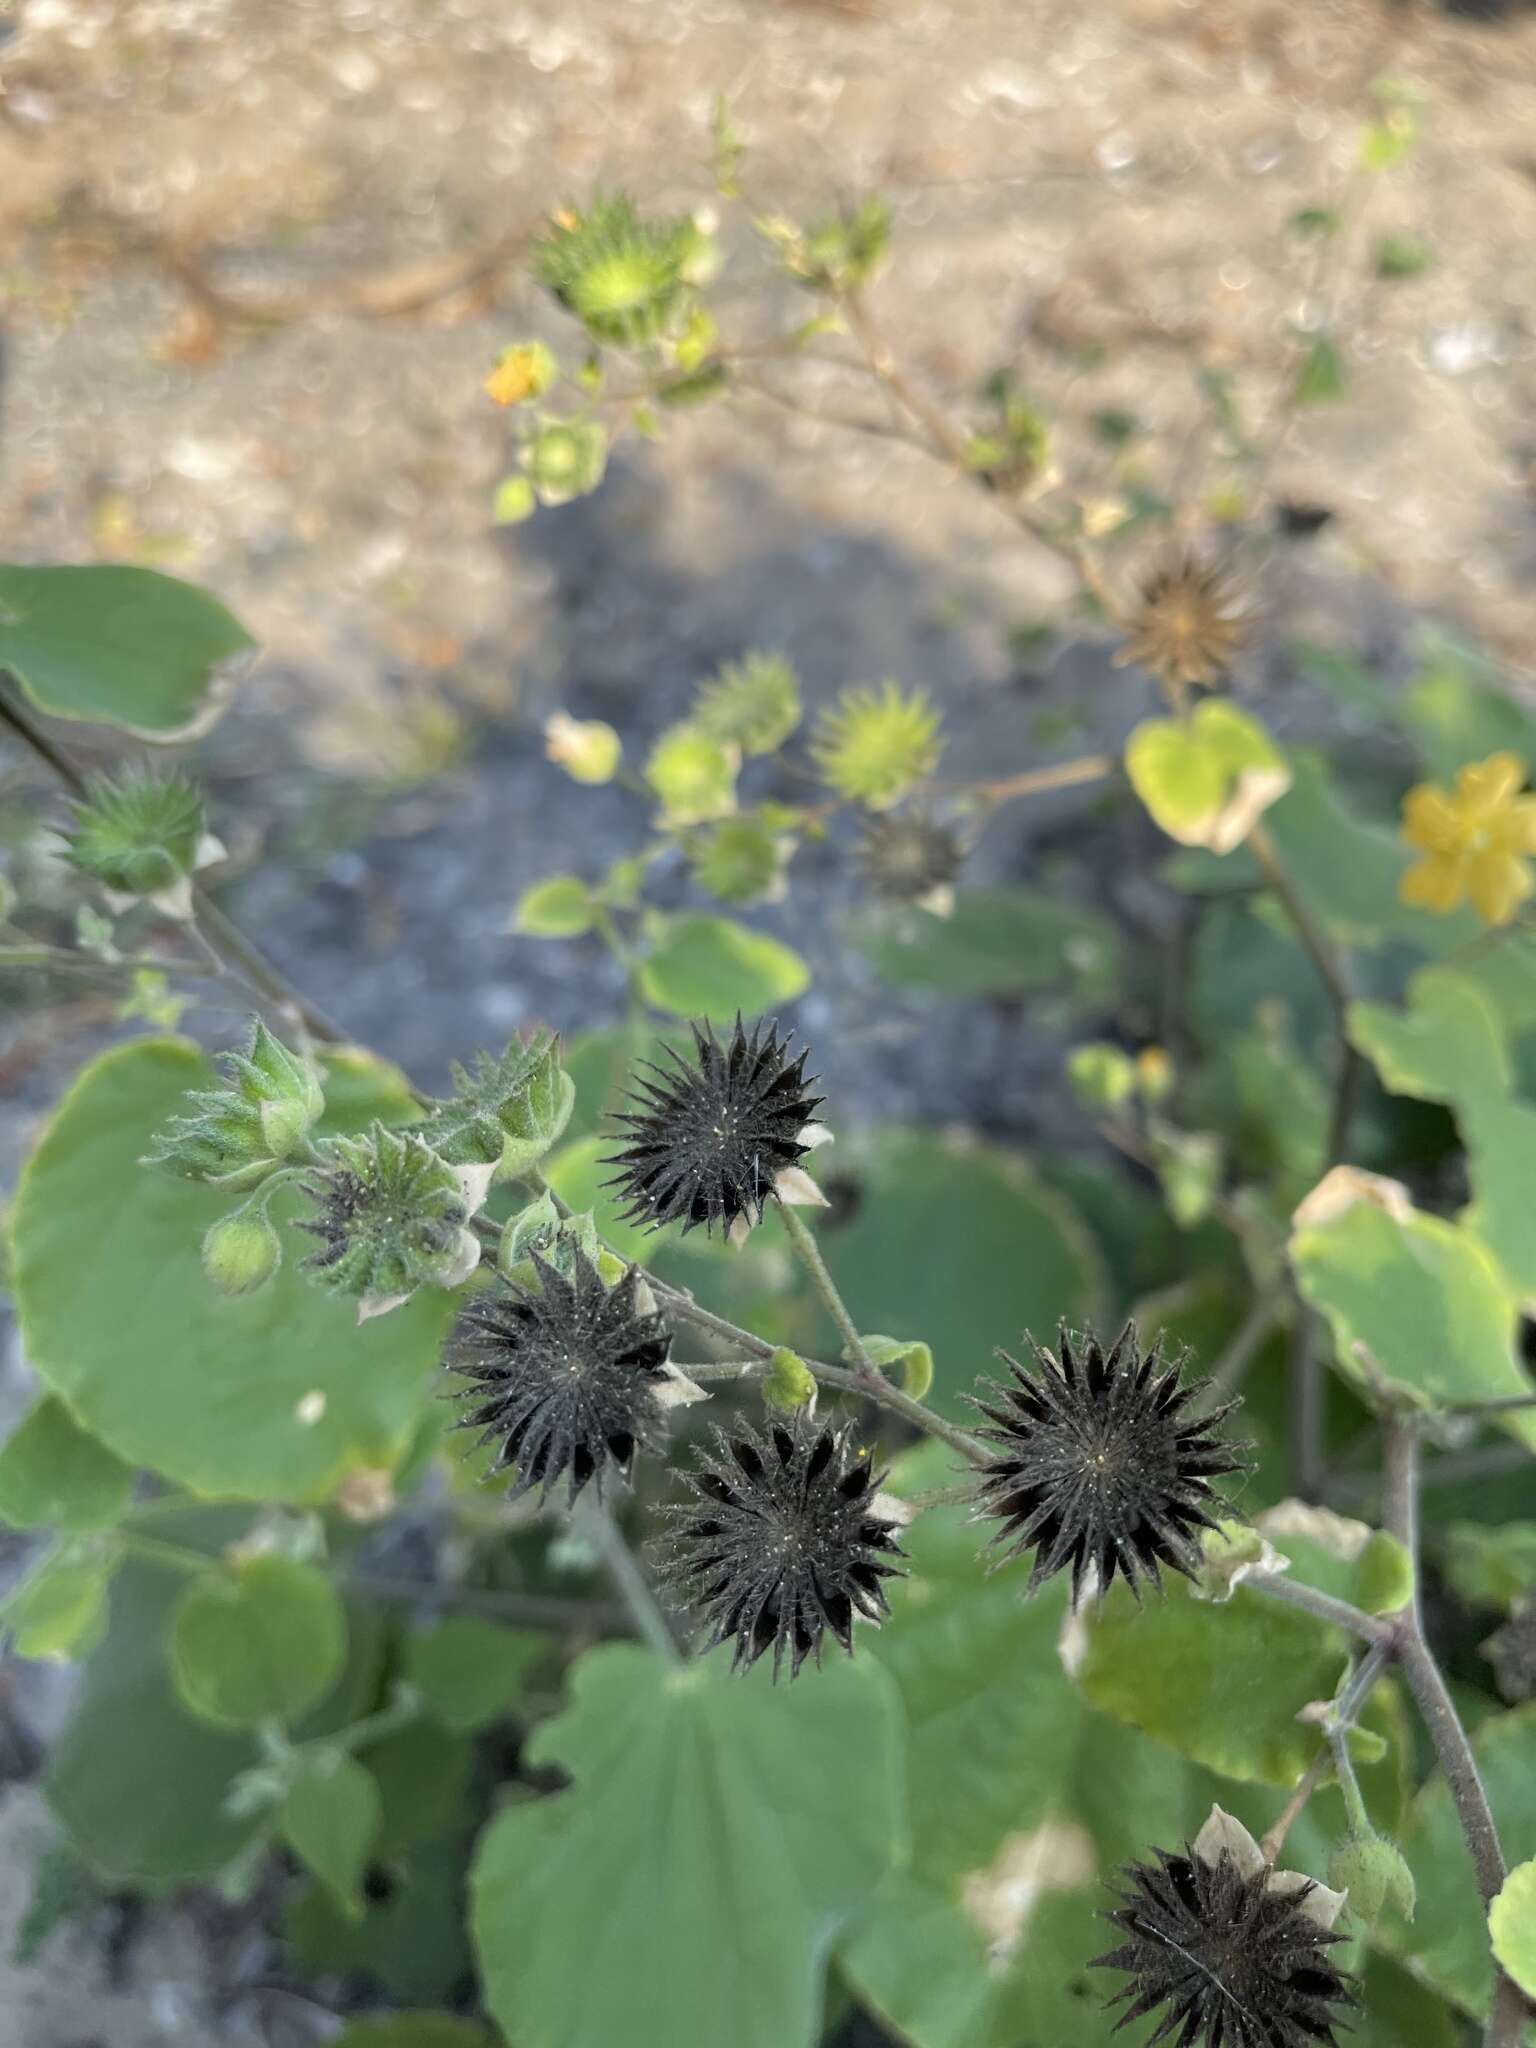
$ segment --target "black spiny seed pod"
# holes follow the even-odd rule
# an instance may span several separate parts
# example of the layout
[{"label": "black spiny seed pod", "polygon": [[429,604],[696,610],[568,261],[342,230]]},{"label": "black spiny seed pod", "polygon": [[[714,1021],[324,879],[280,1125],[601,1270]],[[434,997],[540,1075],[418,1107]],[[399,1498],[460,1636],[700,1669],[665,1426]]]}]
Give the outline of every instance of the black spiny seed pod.
[{"label": "black spiny seed pod", "polygon": [[801,1135],[822,1098],[808,1094],[804,1050],[793,1061],[774,1021],[760,1021],[748,1036],[739,1015],[730,1041],[722,1047],[711,1025],[693,1025],[694,1053],[692,1060],[667,1047],[670,1071],[646,1062],[651,1078],[639,1078],[631,1098],[634,1108],[619,1115],[624,1147],[603,1161],[618,1170],[609,1184],[623,1192],[627,1219],[656,1226],[681,1220],[684,1234],[697,1226],[730,1228],[739,1218],[758,1223],[778,1173],[797,1164],[810,1148]]},{"label": "black spiny seed pod", "polygon": [[1315,1898],[1336,1904],[1338,1898],[1288,1872],[1273,1872],[1260,1858],[1251,1870],[1230,1853],[1206,1861],[1192,1845],[1181,1854],[1155,1850],[1155,1862],[1130,1864],[1121,1875],[1119,1906],[1105,1915],[1125,1939],[1092,1965],[1128,1972],[1131,1980],[1110,2002],[1127,2006],[1118,2026],[1157,2012],[1161,2020],[1147,2042],[1176,2041],[1179,2048],[1340,2048],[1335,2030],[1358,2003],[1351,1979],[1334,1964],[1327,1950],[1341,1939],[1308,1904]]},{"label": "black spiny seed pod", "polygon": [[1002,1522],[993,1540],[1009,1558],[1036,1550],[1029,1591],[1070,1563],[1075,1604],[1088,1566],[1097,1566],[1101,1589],[1107,1589],[1117,1570],[1136,1594],[1140,1578],[1158,1584],[1160,1564],[1193,1577],[1200,1558],[1199,1531],[1214,1527],[1212,1478],[1244,1468],[1239,1448],[1216,1433],[1233,1402],[1202,1415],[1188,1412],[1199,1385],[1180,1386],[1180,1364],[1165,1365],[1158,1345],[1143,1355],[1134,1325],[1128,1325],[1108,1353],[1091,1332],[1076,1338],[1062,1328],[1057,1358],[1030,1340],[1034,1370],[1000,1352],[1012,1375],[987,1398],[973,1402],[989,1422],[976,1433],[998,1448],[980,1470],[972,1497],[981,1516]]},{"label": "black spiny seed pod", "polygon": [[1482,1647],[1482,1652],[1493,1665],[1497,1688],[1501,1696],[1514,1706],[1536,1698],[1536,1599],[1528,1599],[1516,1612]]},{"label": "black spiny seed pod", "polygon": [[866,827],[859,851],[860,870],[871,893],[890,902],[917,903],[951,887],[964,866],[965,850],[952,828],[921,811],[903,811],[874,817]]},{"label": "black spiny seed pod", "polygon": [[744,1668],[771,1649],[777,1678],[787,1649],[793,1677],[809,1655],[819,1663],[826,1633],[850,1652],[855,1618],[878,1622],[888,1610],[882,1581],[903,1574],[894,1520],[876,1505],[881,1475],[852,1446],[848,1432],[814,1424],[803,1410],[761,1432],[739,1422],[730,1434],[720,1430],[687,1482],[694,1501],[672,1511],[675,1527],[666,1574],[685,1600],[698,1609],[710,1628],[709,1646],[734,1640],[733,1668]]},{"label": "black spiny seed pod", "polygon": [[500,1438],[501,1449],[491,1471],[512,1473],[509,1499],[538,1488],[545,1497],[564,1475],[571,1500],[611,1465],[628,1479],[636,1449],[654,1442],[662,1414],[656,1394],[674,1376],[667,1367],[671,1336],[660,1314],[641,1307],[639,1268],[632,1267],[609,1289],[585,1251],[573,1249],[570,1278],[535,1253],[529,1255],[540,1279],[537,1292],[503,1280],[468,1304],[459,1319],[446,1362],[471,1383],[463,1395],[472,1405],[458,1427],[478,1430],[481,1444]]}]

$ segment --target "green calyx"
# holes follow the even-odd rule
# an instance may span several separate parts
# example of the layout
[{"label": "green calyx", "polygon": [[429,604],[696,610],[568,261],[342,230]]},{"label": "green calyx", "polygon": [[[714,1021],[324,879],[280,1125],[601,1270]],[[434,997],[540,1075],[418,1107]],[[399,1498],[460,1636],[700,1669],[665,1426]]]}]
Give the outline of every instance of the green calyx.
[{"label": "green calyx", "polygon": [[451,1070],[455,1089],[453,1098],[435,1103],[416,1133],[449,1165],[496,1165],[498,1177],[510,1177],[526,1171],[558,1140],[574,1106],[574,1085],[559,1063],[559,1042],[553,1034],[540,1033],[526,1043],[514,1040],[498,1059],[479,1052],[469,1069],[455,1063]]},{"label": "green calyx", "polygon": [[1388,1906],[1406,1919],[1412,1920],[1417,1897],[1414,1876],[1400,1849],[1390,1840],[1373,1832],[1353,1834],[1334,1849],[1329,1864],[1328,1883],[1332,1889],[1348,1892],[1350,1909],[1365,1925],[1374,1923]]},{"label": "green calyx", "polygon": [[795,670],[784,657],[753,650],[736,662],[728,662],[698,689],[691,725],[719,744],[737,746],[745,756],[773,753],[792,735],[801,717],[801,703]]},{"label": "green calyx", "polygon": [[643,221],[626,198],[598,197],[584,214],[563,213],[535,250],[534,275],[597,341],[633,347],[656,341],[668,330],[683,307],[689,284],[705,263],[707,242],[693,222],[682,218],[656,224]]},{"label": "green calyx", "polygon": [[323,1111],[324,1099],[319,1079],[308,1063],[285,1047],[259,1019],[254,1019],[244,1049],[223,1054],[219,1062],[225,1085],[188,1094],[189,1113],[172,1118],[155,1136],[143,1163],[163,1168],[183,1178],[234,1187],[251,1186],[304,1148],[309,1132]]},{"label": "green calyx", "polygon": [[91,778],[85,797],[74,805],[74,819],[66,834],[68,860],[77,870],[122,895],[142,897],[166,890],[193,872],[204,831],[204,812],[201,796],[192,781],[180,772],[130,771],[115,779],[103,776]]},{"label": "green calyx", "polygon": [[558,506],[593,491],[602,480],[607,459],[607,435],[597,421],[544,419],[522,448],[521,459],[527,478],[541,504]]},{"label": "green calyx", "polygon": [[457,1285],[478,1260],[478,1243],[466,1228],[468,1213],[455,1170],[412,1130],[397,1132],[377,1123],[364,1136],[333,1139],[326,1149],[325,1165],[304,1183],[313,1209],[298,1226],[320,1240],[320,1249],[305,1261],[305,1270],[324,1287],[366,1302],[385,1303],[404,1297],[422,1284]]},{"label": "green calyx", "polygon": [[215,1222],[204,1235],[201,1257],[205,1275],[218,1291],[236,1297],[259,1291],[276,1273],[281,1263],[282,1252],[279,1237],[266,1212],[264,1199],[258,1195],[249,1203]]}]

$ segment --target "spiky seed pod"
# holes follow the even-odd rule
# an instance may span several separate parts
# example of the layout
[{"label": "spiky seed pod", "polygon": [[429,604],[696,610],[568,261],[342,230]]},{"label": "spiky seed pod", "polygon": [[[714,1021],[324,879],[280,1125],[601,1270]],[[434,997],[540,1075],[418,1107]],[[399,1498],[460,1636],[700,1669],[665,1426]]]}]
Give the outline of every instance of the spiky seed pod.
[{"label": "spiky seed pod", "polygon": [[878,690],[865,687],[848,688],[820,714],[812,736],[811,753],[821,779],[843,797],[877,811],[889,808],[936,766],[942,750],[939,719],[922,690],[905,691],[894,681],[886,681]]},{"label": "spiky seed pod", "polygon": [[570,1277],[536,1253],[529,1255],[539,1283],[535,1290],[504,1281],[470,1302],[460,1317],[446,1362],[470,1383],[463,1397],[473,1404],[458,1426],[478,1430],[477,1444],[501,1440],[491,1472],[512,1474],[512,1499],[537,1487],[544,1497],[565,1476],[570,1500],[611,1466],[628,1479],[636,1451],[654,1442],[663,1410],[656,1396],[673,1376],[668,1367],[671,1334],[660,1314],[641,1306],[639,1269],[633,1266],[609,1289],[591,1259],[577,1246],[568,1260]]},{"label": "spiky seed pod", "polygon": [[873,895],[891,902],[913,905],[952,887],[963,866],[966,853],[954,829],[920,810],[907,810],[870,819],[859,848],[860,874]]},{"label": "spiky seed pod", "polygon": [[708,1624],[710,1646],[733,1639],[733,1668],[744,1668],[771,1649],[776,1678],[788,1651],[792,1678],[809,1655],[819,1662],[826,1633],[850,1652],[855,1618],[879,1622],[888,1610],[883,1581],[902,1574],[895,1519],[882,1513],[876,1498],[882,1478],[854,1448],[848,1431],[815,1424],[804,1409],[760,1432],[743,1422],[716,1432],[713,1450],[702,1452],[696,1472],[685,1477],[694,1501],[674,1510],[667,1578]]},{"label": "spiky seed pod", "polygon": [[193,872],[204,833],[204,813],[201,795],[190,779],[179,772],[130,771],[115,778],[91,777],[84,798],[73,806],[74,820],[66,835],[67,858],[76,869],[123,896],[144,897],[169,889]]},{"label": "spiky seed pod", "polygon": [[1029,1339],[1033,1369],[1000,1352],[1011,1377],[974,1404],[988,1420],[976,1433],[997,1447],[979,1473],[972,1496],[979,1516],[1002,1522],[992,1540],[1008,1558],[1036,1550],[1028,1591],[1070,1564],[1074,1604],[1089,1566],[1096,1566],[1101,1589],[1107,1589],[1117,1570],[1136,1594],[1143,1579],[1157,1585],[1161,1564],[1192,1577],[1200,1563],[1199,1531],[1215,1527],[1213,1477],[1244,1469],[1240,1448],[1216,1433],[1235,1402],[1201,1415],[1188,1412],[1200,1384],[1180,1387],[1180,1363],[1165,1364],[1159,1344],[1143,1354],[1134,1325],[1128,1325],[1107,1353],[1091,1332],[1075,1338],[1063,1327],[1056,1356]]},{"label": "spiky seed pod", "polygon": [[599,340],[622,346],[637,346],[655,340],[668,329],[684,298],[691,268],[698,258],[699,231],[689,219],[653,224],[643,221],[625,197],[598,197],[583,215],[561,215],[534,252],[534,268],[538,281]]},{"label": "spiky seed pod", "polygon": [[556,1141],[569,1118],[574,1101],[574,1087],[560,1066],[558,1038],[542,1030],[525,1042],[514,1038],[498,1058],[477,1051],[469,1068],[451,1062],[454,1097],[433,1102],[417,1131],[442,1158],[455,1165],[497,1163],[506,1174],[525,1169]]},{"label": "spiky seed pod", "polygon": [[801,1137],[822,1098],[808,1094],[804,1049],[792,1060],[773,1020],[759,1020],[749,1037],[739,1015],[732,1036],[723,1047],[710,1024],[693,1024],[694,1058],[666,1049],[670,1070],[645,1062],[653,1078],[639,1077],[630,1099],[636,1107],[618,1114],[624,1146],[602,1162],[618,1170],[609,1182],[626,1199],[626,1218],[655,1227],[680,1220],[684,1234],[696,1226],[730,1228],[740,1217],[757,1224],[780,1172],[797,1164],[811,1148]]},{"label": "spiky seed pod", "polygon": [[305,1261],[305,1270],[330,1290],[377,1304],[400,1299],[422,1284],[454,1284],[479,1255],[476,1240],[466,1231],[467,1213],[458,1176],[419,1136],[376,1123],[366,1135],[332,1140],[327,1165],[303,1184],[315,1210],[298,1226],[320,1240],[321,1249]]},{"label": "spiky seed pod", "polygon": [[691,722],[719,744],[738,746],[746,756],[775,752],[794,731],[802,715],[798,682],[793,666],[783,657],[754,649],[743,655],[738,662],[727,662],[698,690]]},{"label": "spiky seed pod", "polygon": [[235,1187],[253,1184],[298,1150],[324,1108],[323,1088],[313,1068],[281,1043],[259,1019],[253,1019],[243,1050],[221,1054],[218,1064],[225,1082],[222,1087],[188,1093],[189,1113],[174,1117],[155,1135],[142,1163],[159,1166],[188,1179]]},{"label": "spiky seed pod", "polygon": [[1220,568],[1186,555],[1152,573],[1143,585],[1139,605],[1131,619],[1128,642],[1115,656],[1116,665],[1140,664],[1176,695],[1192,686],[1211,687],[1222,680],[1248,637],[1248,624],[1240,599]]},{"label": "spiky seed pod", "polygon": [[1104,1916],[1125,1936],[1120,1946],[1093,1961],[1093,1965],[1127,1972],[1131,1980],[1109,2003],[1126,2005],[1119,2027],[1161,2010],[1160,2023],[1148,2042],[1177,2039],[1178,2048],[1340,2048],[1335,2030],[1358,2003],[1351,1979],[1335,1965],[1327,1951],[1341,1939],[1309,1904],[1330,1894],[1290,1872],[1275,1872],[1256,1854],[1256,1868],[1229,1851],[1207,1860],[1196,1843],[1178,1854],[1156,1849],[1154,1861],[1127,1865],[1118,1888],[1121,1904]]}]

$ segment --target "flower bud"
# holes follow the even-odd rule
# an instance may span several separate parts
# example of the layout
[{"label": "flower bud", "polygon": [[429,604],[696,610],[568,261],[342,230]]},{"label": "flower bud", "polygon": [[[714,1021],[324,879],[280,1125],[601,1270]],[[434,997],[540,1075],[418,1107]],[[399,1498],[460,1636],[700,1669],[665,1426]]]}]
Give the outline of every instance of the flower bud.
[{"label": "flower bud", "polygon": [[260,1204],[248,1204],[215,1222],[205,1234],[202,1246],[202,1265],[207,1278],[220,1292],[234,1297],[249,1294],[261,1289],[274,1276],[281,1262],[281,1246],[277,1232]]},{"label": "flower bud", "polygon": [[1136,1090],[1137,1071],[1129,1057],[1119,1048],[1109,1043],[1095,1042],[1077,1046],[1068,1057],[1067,1068],[1069,1084],[1081,1104],[1088,1110],[1103,1111],[1120,1108]]},{"label": "flower bud", "polygon": [[314,1070],[255,1019],[243,1051],[222,1054],[219,1064],[225,1081],[222,1087],[189,1093],[189,1113],[172,1118],[155,1136],[144,1163],[161,1166],[185,1178],[233,1187],[253,1185],[299,1150],[324,1107],[323,1091]]},{"label": "flower bud", "polygon": [[1375,1834],[1354,1834],[1335,1847],[1329,1864],[1328,1883],[1334,1890],[1348,1892],[1350,1909],[1363,1923],[1374,1924],[1387,1905],[1411,1921],[1416,1905],[1416,1884],[1409,1865],[1394,1841]]},{"label": "flower bud", "polygon": [[619,736],[612,726],[600,721],[577,721],[562,712],[550,716],[544,727],[546,755],[576,781],[588,785],[601,785],[612,781],[620,763],[622,746]]},{"label": "flower bud", "polygon": [[801,1408],[814,1406],[817,1382],[799,1355],[781,1346],[773,1354],[761,1384],[764,1402],[771,1409],[781,1413],[790,1413]]}]

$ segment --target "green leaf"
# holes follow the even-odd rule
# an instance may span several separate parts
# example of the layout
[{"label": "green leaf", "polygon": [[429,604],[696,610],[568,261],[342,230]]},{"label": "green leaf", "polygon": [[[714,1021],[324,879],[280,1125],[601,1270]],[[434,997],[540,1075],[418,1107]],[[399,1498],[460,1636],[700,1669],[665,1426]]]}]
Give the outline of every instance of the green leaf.
[{"label": "green leaf", "polygon": [[1346,387],[1346,377],[1342,359],[1332,337],[1319,333],[1312,338],[1295,378],[1294,395],[1297,403],[1302,405],[1333,402],[1343,397]]},{"label": "green leaf", "polygon": [[1419,971],[1408,985],[1408,1007],[1401,1012],[1377,1003],[1357,1002],[1350,1006],[1348,1024],[1350,1039],[1372,1062],[1389,1092],[1456,1105],[1503,1099],[1510,1090],[1511,1074],[1504,1031],[1494,1002],[1476,983],[1453,969],[1436,967]]},{"label": "green leaf", "polygon": [[728,1021],[739,1011],[750,1017],[798,998],[810,984],[810,971],[799,955],[778,941],[730,920],[707,916],[692,916],[670,921],[659,945],[639,969],[638,984],[643,997],[655,1007],[682,1018],[708,1017]]},{"label": "green leaf", "polygon": [[60,718],[108,723],[149,741],[182,742],[205,732],[223,711],[254,642],[235,618],[216,600],[195,586],[146,569],[130,567],[27,567],[0,564],[0,667],[11,670],[36,708]]},{"label": "green leaf", "polygon": [[69,1660],[85,1658],[95,1646],[104,1630],[107,1589],[123,1553],[117,1536],[100,1532],[64,1537],[54,1544],[0,1605],[0,1634],[12,1635],[15,1652],[23,1658]]},{"label": "green leaf", "polygon": [[[41,1378],[109,1449],[203,1494],[294,1501],[323,1500],[353,1468],[393,1466],[412,1438],[453,1303],[449,1293],[427,1287],[396,1313],[356,1326],[354,1304],[325,1296],[297,1271],[299,1244],[291,1240],[282,1270],[261,1293],[237,1299],[219,1296],[205,1281],[198,1252],[204,1232],[229,1204],[217,1191],[150,1173],[138,1164],[154,1131],[180,1107],[184,1091],[210,1085],[210,1069],[196,1049],[180,1041],[138,1040],[109,1052],[88,1066],[65,1097],[23,1173],[14,1216],[15,1293],[28,1356]],[[289,1213],[286,1192],[271,1203],[274,1221]],[[82,1255],[89,1257],[91,1285],[82,1285]]]},{"label": "green leaf", "polygon": [[375,1851],[380,1859],[395,1859],[424,1849],[472,1823],[470,1780],[474,1761],[470,1743],[427,1718],[411,1722],[369,1745],[361,1754],[379,1786],[383,1802],[383,1823]]},{"label": "green leaf", "polygon": [[47,1394],[34,1405],[0,1451],[0,1519],[16,1527],[54,1526],[71,1532],[107,1527],[119,1520],[128,1503],[133,1483],[132,1470],[79,1426],[62,1400]]},{"label": "green leaf", "polygon": [[[1530,1384],[1516,1357],[1517,1309],[1499,1268],[1480,1240],[1458,1225],[1412,1210],[1400,1216],[1363,1197],[1320,1221],[1299,1223],[1289,1245],[1291,1262],[1301,1293],[1330,1323],[1339,1371],[1360,1387],[1367,1379],[1352,1347],[1363,1342],[1389,1380],[1424,1404],[1463,1402],[1526,1393]],[[1496,1420],[1525,1441],[1536,1446],[1536,1415],[1516,1410]]]},{"label": "green leaf", "polygon": [[1536,2001],[1536,1859],[1515,1866],[1489,1910],[1489,1928],[1493,1951],[1503,1969],[1528,1997]]},{"label": "green leaf", "polygon": [[[172,1606],[185,1581],[161,1568],[129,1559],[112,1585],[106,1636],[85,1669],[73,1716],[51,1749],[45,1786],[47,1797],[74,1846],[94,1870],[112,1882],[153,1891],[210,1879],[242,1853],[268,1823],[265,1816],[231,1818],[222,1807],[230,1782],[257,1759],[248,1739],[214,1728],[190,1715],[174,1693],[164,1643]],[[239,1523],[225,1514],[222,1529],[231,1536]]]},{"label": "green leaf", "polygon": [[329,1579],[315,1567],[273,1555],[257,1554],[228,1569],[213,1568],[187,1585],[173,1616],[168,1650],[180,1697],[195,1714],[219,1727],[252,1728],[267,1720],[290,1722],[323,1697],[339,1677],[346,1655],[346,1623],[341,1601]]},{"label": "green leaf", "polygon": [[362,1918],[361,1880],[382,1819],[382,1804],[378,1785],[367,1767],[342,1750],[321,1750],[307,1756],[290,1786],[280,1812],[280,1829],[290,1849],[329,1889],[345,1914],[354,1919]]},{"label": "green leaf", "polygon": [[512,930],[529,936],[562,938],[580,935],[591,929],[592,919],[590,895],[586,885],[578,877],[563,875],[548,878],[525,891],[515,908]]},{"label": "green leaf", "polygon": [[406,1669],[428,1712],[457,1732],[472,1732],[491,1723],[508,1711],[520,1692],[529,1671],[544,1653],[548,1640],[534,1631],[512,1629],[470,1616],[454,1616],[412,1639]]},{"label": "green leaf", "polygon": [[1136,727],[1126,744],[1125,765],[1134,790],[1160,828],[1177,841],[1225,855],[1242,843],[1254,823],[1290,786],[1292,771],[1260,725],[1224,699],[1207,698],[1197,705],[1189,720],[1149,720]]},{"label": "green leaf", "polygon": [[851,1143],[838,1173],[854,1175],[860,1194],[851,1219],[823,1228],[823,1249],[857,1326],[919,1332],[932,1349],[936,1373],[930,1405],[951,1418],[967,1414],[963,1400],[998,1343],[1013,1344],[1024,1329],[1053,1334],[1059,1320],[1092,1321],[1102,1305],[1104,1280],[1096,1248],[1071,1203],[1042,1184],[1023,1157],[974,1141],[949,1141],[892,1129]]},{"label": "green leaf", "polygon": [[526,474],[514,473],[501,479],[495,490],[492,501],[492,522],[499,526],[522,523],[531,517],[537,508],[537,497],[533,483]]},{"label": "green leaf", "polygon": [[[1493,1968],[1489,1935],[1476,1880],[1447,1781],[1438,1772],[1417,1795],[1399,1839],[1417,1881],[1417,1909],[1412,1924],[1388,1914],[1374,1932],[1381,1946],[1407,1964],[1415,1976],[1479,2019],[1486,2015],[1491,1995]],[[1500,1840],[1517,1849],[1536,1840],[1536,1703],[1487,1719],[1472,1733],[1472,1746]]]},{"label": "green leaf", "polygon": [[[325,1886],[314,1883],[289,1898],[283,1913],[283,1929],[295,1967],[306,1976],[356,1972],[377,1983],[390,1998],[408,2006],[450,2002],[472,1969],[464,1927],[463,1873],[469,1844],[455,1836],[419,1850],[383,1870],[385,1897],[368,1900],[362,1920],[348,1919]],[[454,2035],[442,2048],[461,2048],[462,2035]],[[437,2048],[435,2035],[425,2039]]]},{"label": "green leaf", "polygon": [[1011,886],[959,890],[948,917],[917,907],[867,908],[854,924],[853,938],[884,979],[900,984],[938,988],[965,995],[1005,995],[1064,985],[1084,1004],[1106,1007],[1113,999],[1120,975],[1119,937],[1111,921],[1036,890]]},{"label": "green leaf", "polygon": [[1446,1574],[1457,1592],[1471,1604],[1509,1610],[1536,1591],[1536,1521],[1522,1521],[1492,1527],[1476,1522],[1455,1522],[1447,1532]]},{"label": "green leaf", "polygon": [[331,2048],[492,2048],[489,2036],[473,2022],[434,2012],[398,2013],[385,2017],[354,2020],[331,2042]]},{"label": "green leaf", "polygon": [[[625,1646],[593,1650],[574,1669],[571,1706],[532,1739],[530,1760],[563,1768],[575,1781],[564,1794],[504,1810],[482,1838],[473,1878],[475,1934],[489,2009],[521,2048],[677,2048],[679,2041],[732,2043],[732,2048],[808,2048],[817,2039],[822,1971],[830,1945],[903,1848],[899,1713],[888,1679],[872,1660],[836,1664],[776,1690],[763,1673],[734,1678],[719,1657],[673,1671],[648,1652]],[[594,1912],[594,1874],[601,1873],[602,1909]]]},{"label": "green leaf", "polygon": [[1369,1614],[1394,1614],[1412,1599],[1414,1582],[1412,1558],[1404,1547],[1386,1532],[1373,1531],[1356,1564],[1356,1578],[1352,1593],[1353,1602]]},{"label": "green leaf", "polygon": [[1239,1584],[1228,1602],[1201,1600],[1185,1580],[1170,1578],[1163,1597],[1139,1606],[1121,1584],[1080,1619],[1084,1642],[1078,1678],[1091,1703],[1225,1776],[1291,1789],[1316,1754],[1318,1734],[1295,1717],[1311,1701],[1332,1697],[1345,1665],[1349,1644],[1339,1631],[1294,1608],[1279,1606]]}]

